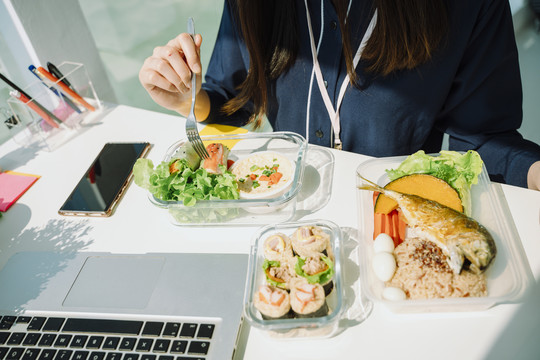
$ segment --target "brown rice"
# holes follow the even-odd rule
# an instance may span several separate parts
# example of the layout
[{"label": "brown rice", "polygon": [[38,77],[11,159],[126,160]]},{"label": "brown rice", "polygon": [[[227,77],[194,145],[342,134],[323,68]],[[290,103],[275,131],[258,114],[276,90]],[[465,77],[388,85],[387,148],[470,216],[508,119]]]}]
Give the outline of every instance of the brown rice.
[{"label": "brown rice", "polygon": [[402,288],[409,299],[424,299],[454,297],[479,297],[488,295],[485,274],[478,275],[463,269],[459,275],[455,275],[448,265],[442,250],[431,242],[417,238],[408,238],[394,250],[397,265],[397,269],[392,279],[385,284],[391,286]]}]

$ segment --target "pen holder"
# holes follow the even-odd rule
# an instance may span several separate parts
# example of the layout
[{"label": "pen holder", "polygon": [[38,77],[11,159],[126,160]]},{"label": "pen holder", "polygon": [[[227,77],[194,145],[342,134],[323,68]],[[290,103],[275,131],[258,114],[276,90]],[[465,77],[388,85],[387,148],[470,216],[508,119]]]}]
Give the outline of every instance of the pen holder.
[{"label": "pen holder", "polygon": [[25,128],[13,114],[10,108],[6,106],[0,106],[0,144],[8,140],[16,135],[17,133]]},{"label": "pen holder", "polygon": [[24,94],[14,91],[8,103],[18,123],[26,127],[24,131],[21,131],[14,136],[14,141],[23,146],[34,144],[48,151],[52,151],[78,134],[84,125],[92,122],[102,110],[102,105],[99,100],[83,64],[70,62],[63,62],[57,68],[63,75],[56,78],[37,80],[22,90]]}]

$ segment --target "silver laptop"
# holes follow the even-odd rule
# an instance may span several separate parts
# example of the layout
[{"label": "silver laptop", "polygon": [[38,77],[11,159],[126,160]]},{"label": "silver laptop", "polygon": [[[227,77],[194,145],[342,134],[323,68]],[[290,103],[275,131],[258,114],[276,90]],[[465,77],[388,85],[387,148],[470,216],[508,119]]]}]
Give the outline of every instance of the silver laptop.
[{"label": "silver laptop", "polygon": [[134,254],[22,252],[11,257],[0,273],[0,358],[23,360],[163,360],[198,359],[229,359],[233,357],[242,321],[243,294],[246,276],[248,256],[244,254]]}]

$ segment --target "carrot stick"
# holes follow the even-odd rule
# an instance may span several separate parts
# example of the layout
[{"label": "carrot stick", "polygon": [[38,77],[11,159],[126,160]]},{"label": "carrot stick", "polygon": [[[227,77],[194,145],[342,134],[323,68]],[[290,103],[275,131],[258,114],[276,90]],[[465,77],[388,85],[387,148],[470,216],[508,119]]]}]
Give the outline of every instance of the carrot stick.
[{"label": "carrot stick", "polygon": [[394,241],[394,245],[397,246],[402,240],[400,239],[399,228],[399,214],[397,210],[395,210],[391,212],[392,216],[393,235],[392,237]]},{"label": "carrot stick", "polygon": [[407,224],[403,218],[404,217],[400,214],[399,213],[398,219],[399,225],[398,227],[399,231],[399,235],[400,243],[404,241],[406,233]]},{"label": "carrot stick", "polygon": [[[374,213],[374,226],[373,239],[374,239],[380,234],[385,232],[385,220],[386,214]],[[379,194],[379,192],[374,192],[373,195],[373,203],[375,206],[375,203]]]},{"label": "carrot stick", "polygon": [[373,239],[375,239],[379,234],[383,232],[383,217],[386,215],[382,214],[374,213],[374,228]]},{"label": "carrot stick", "polygon": [[[373,239],[375,239],[379,234],[384,233],[388,234],[393,239],[395,247],[404,241],[406,232],[407,224],[401,214],[398,210],[394,210],[388,214],[374,213],[374,226]],[[373,192],[373,204],[375,205],[379,192]]]},{"label": "carrot stick", "polygon": [[[396,209],[388,214],[374,213],[374,225],[373,240],[380,234],[385,233],[393,239],[395,244],[398,240],[398,235],[399,237],[397,222],[396,224],[397,218],[395,215],[397,213]],[[379,194],[378,192],[374,192],[373,197],[373,203],[375,203]]]},{"label": "carrot stick", "polygon": [[390,214],[386,214],[385,216],[384,214],[384,232],[388,234],[390,237],[394,238],[393,228],[392,223],[392,217]]}]

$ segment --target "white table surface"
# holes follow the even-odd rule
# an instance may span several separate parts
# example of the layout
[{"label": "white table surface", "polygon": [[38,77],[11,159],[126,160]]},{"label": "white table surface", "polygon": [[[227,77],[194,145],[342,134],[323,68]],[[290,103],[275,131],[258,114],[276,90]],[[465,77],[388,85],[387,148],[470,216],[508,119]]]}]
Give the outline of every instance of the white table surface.
[{"label": "white table surface", "polygon": [[[228,227],[185,227],[173,225],[164,211],[150,204],[146,191],[132,184],[111,218],[80,218],[59,216],[56,212],[105,142],[149,141],[154,145],[147,157],[158,163],[169,146],[185,135],[183,118],[122,106],[108,105],[101,117],[78,135],[54,151],[36,151],[35,147],[21,147],[11,140],[0,146],[0,168],[35,174],[43,176],[0,218],[0,269],[15,252],[34,250],[103,251],[117,253],[184,252],[248,253],[251,239],[260,226]],[[536,281],[526,298],[519,304],[502,304],[481,312],[463,312],[424,314],[395,314],[377,303],[366,320],[358,324],[344,322],[336,336],[321,340],[274,340],[259,330],[247,328],[240,338],[237,358],[254,359],[431,359],[536,359],[540,358],[540,208],[540,193],[512,186],[493,184],[502,188],[512,214]],[[334,222],[344,229],[354,231],[358,225],[355,180],[355,171],[358,165],[369,158],[359,154],[327,150],[335,158],[330,198],[324,207],[303,217],[303,219],[326,219]]]}]

